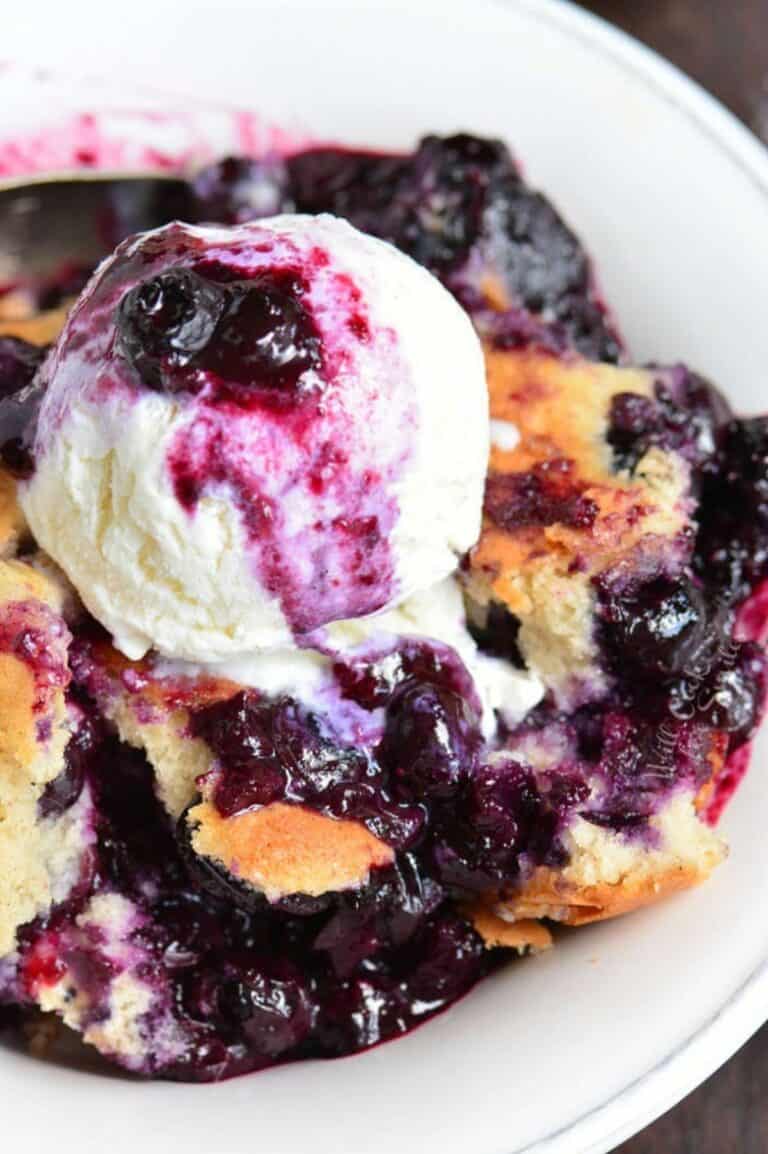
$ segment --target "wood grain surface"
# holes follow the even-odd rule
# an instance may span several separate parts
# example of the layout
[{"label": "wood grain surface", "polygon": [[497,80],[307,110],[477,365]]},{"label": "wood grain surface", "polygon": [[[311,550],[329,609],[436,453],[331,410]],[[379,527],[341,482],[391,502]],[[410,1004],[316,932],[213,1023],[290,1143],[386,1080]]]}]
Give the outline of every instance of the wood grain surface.
[{"label": "wood grain surface", "polygon": [[[674,62],[722,100],[764,140],[768,142],[768,0],[590,0],[582,5],[631,33]],[[719,1072],[661,1120],[621,1147],[619,1154],[768,1154],[768,1026]]]}]

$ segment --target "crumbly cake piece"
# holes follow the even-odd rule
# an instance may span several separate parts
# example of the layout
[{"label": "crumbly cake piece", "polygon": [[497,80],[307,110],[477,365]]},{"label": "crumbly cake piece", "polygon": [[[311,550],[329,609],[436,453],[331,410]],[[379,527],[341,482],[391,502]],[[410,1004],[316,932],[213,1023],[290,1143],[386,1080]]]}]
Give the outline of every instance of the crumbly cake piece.
[{"label": "crumbly cake piece", "polygon": [[669,801],[650,820],[649,825],[655,836],[653,844],[624,837],[578,818],[569,828],[564,839],[569,861],[561,868],[538,867],[516,893],[490,904],[490,910],[507,923],[527,926],[530,919],[542,919],[571,926],[578,926],[624,914],[701,883],[726,856],[725,844],[708,825],[701,820],[690,795],[680,794]]},{"label": "crumbly cake piece", "polygon": [[[492,443],[482,536],[471,554],[466,586],[481,630],[490,605],[500,605],[520,623],[516,642],[525,661],[563,701],[601,693],[606,686],[595,631],[596,597],[593,581],[601,573],[629,565],[639,572],[680,566],[689,548],[686,532],[693,508],[688,464],[680,454],[651,445],[630,471],[617,466],[608,437],[611,405],[615,397],[630,395],[651,401],[656,377],[653,372],[591,363],[576,358],[562,359],[532,348],[514,351],[487,350],[486,357],[494,438]],[[503,431],[510,425],[518,432],[518,443],[506,448]]]},{"label": "crumbly cake piece", "polygon": [[499,948],[512,950],[520,954],[529,953],[539,953],[552,947],[553,939],[549,929],[539,919],[539,912],[535,912],[532,919],[507,917],[507,910],[502,910],[504,916],[494,911],[489,905],[479,903],[466,908],[466,912],[474,928],[483,940],[487,949]]},{"label": "crumbly cake piece", "polygon": [[732,753],[748,737],[760,713],[765,683],[764,656],[736,638],[727,598],[694,574],[703,540],[697,524],[708,517],[706,476],[718,475],[717,447],[731,414],[715,389],[682,368],[630,370],[561,358],[532,347],[511,351],[487,350],[493,436],[482,537],[468,561],[467,588],[479,638],[494,652],[504,651],[535,669],[550,690],[546,705],[507,738],[504,746],[543,779],[544,795],[559,779],[579,781],[575,797],[560,811],[562,860],[555,865],[535,861],[491,906],[507,919],[541,917],[574,925],[623,913],[704,879],[724,856],[724,846],[705,822],[705,810]]},{"label": "crumbly cake piece", "polygon": [[81,859],[90,841],[90,804],[87,798],[75,809],[59,814],[52,805],[40,809],[45,787],[66,772],[66,748],[79,723],[65,696],[70,677],[66,656],[71,635],[60,613],[65,595],[49,578],[22,561],[12,560],[0,563],[0,811],[0,957],[12,951],[17,929],[64,897],[78,880]]},{"label": "crumbly cake piece", "polygon": [[[82,1034],[83,1041],[130,1070],[145,1070],[148,1060],[157,1065],[180,1059],[186,1043],[172,1012],[172,989],[153,974],[153,955],[141,941],[141,931],[147,920],[140,909],[127,897],[112,891],[94,895],[70,923],[40,934],[25,960],[29,993],[43,1011],[57,1013],[66,1025]],[[48,975],[44,961],[49,954],[59,960],[52,975]],[[89,974],[82,961],[90,956],[93,972]],[[36,976],[42,970],[45,981]]]},{"label": "crumbly cake piece", "polygon": [[395,855],[393,849],[377,838],[359,822],[338,820],[299,806],[276,803],[229,817],[222,816],[211,802],[202,801],[188,811],[186,818],[190,831],[190,845],[195,852],[245,885],[252,887],[272,902],[289,895],[300,894],[316,897],[362,886],[369,880],[372,870],[393,864]]}]

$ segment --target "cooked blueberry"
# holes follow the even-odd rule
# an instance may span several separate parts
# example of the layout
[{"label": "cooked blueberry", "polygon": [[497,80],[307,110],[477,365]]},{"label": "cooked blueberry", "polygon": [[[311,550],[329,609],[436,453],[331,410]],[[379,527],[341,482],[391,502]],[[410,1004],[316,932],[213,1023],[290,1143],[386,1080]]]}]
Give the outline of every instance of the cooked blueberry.
[{"label": "cooked blueberry", "polygon": [[709,466],[716,452],[719,431],[730,416],[730,409],[725,399],[715,386],[682,365],[658,370],[653,397],[645,397],[637,394],[621,393],[614,396],[611,403],[607,441],[613,446],[616,468],[632,470],[644,454],[653,446],[678,453],[689,462],[697,479],[699,470]]},{"label": "cooked blueberry", "polygon": [[493,765],[484,766],[477,770],[459,807],[442,821],[435,851],[435,858],[440,877],[448,885],[463,891],[483,891],[514,881],[526,856],[539,864],[552,862],[559,853],[558,832],[561,814],[548,801],[533,773],[528,767],[512,759],[505,759]]},{"label": "cooked blueberry", "polygon": [[387,711],[385,734],[378,752],[379,760],[393,775],[403,796],[446,800],[454,796],[462,783],[473,770],[481,742],[479,721],[461,696],[428,684],[406,682],[393,696]]},{"label": "cooked blueberry", "polygon": [[608,809],[598,810],[592,809],[583,811],[581,816],[587,821],[602,828],[610,829],[616,832],[638,829],[647,826],[650,816],[648,812],[625,809]]},{"label": "cooked blueberry", "polygon": [[407,169],[409,158],[368,152],[331,148],[307,149],[287,159],[286,163],[290,177],[290,186],[298,211],[311,213],[330,212],[347,219],[363,231],[393,239],[388,215],[395,210],[398,181]]},{"label": "cooked blueberry", "polygon": [[349,785],[369,776],[370,770],[364,754],[359,751],[341,748],[322,735],[317,719],[290,698],[265,699],[255,691],[246,690],[225,701],[197,711],[192,716],[192,730],[210,745],[221,763],[212,798],[220,812],[226,817],[255,805],[265,805],[278,800],[311,800],[335,787]]},{"label": "cooked blueberry", "polygon": [[605,645],[617,666],[628,661],[644,677],[665,677],[681,671],[700,649],[706,638],[710,625],[703,593],[691,580],[660,577],[646,583],[626,589],[604,583],[600,596],[600,611],[603,622]]},{"label": "cooked blueberry", "polygon": [[650,438],[657,428],[657,411],[655,403],[651,398],[635,393],[617,393],[611,400],[608,429],[606,439],[613,449],[616,469],[632,469],[646,450]]},{"label": "cooked blueberry", "polygon": [[704,477],[699,514],[699,529],[695,550],[696,565],[704,581],[732,603],[742,600],[768,573],[768,418],[756,417],[731,421],[722,432],[718,453]]},{"label": "cooked blueberry", "polygon": [[320,799],[329,813],[336,817],[360,821],[378,838],[399,851],[413,847],[422,835],[427,817],[424,807],[418,804],[406,804],[393,801],[381,780],[334,786],[326,791]]},{"label": "cooked blueberry", "polygon": [[672,448],[681,454],[695,470],[709,464],[717,447],[719,431],[731,418],[732,412],[726,399],[714,384],[681,364],[663,371],[655,386],[655,393],[660,409],[665,435],[663,447]]},{"label": "cooked blueberry", "polygon": [[337,662],[334,666],[334,673],[343,696],[370,710],[387,704],[399,686],[409,680],[433,685],[458,694],[477,707],[476,694],[472,681],[463,663],[452,648],[433,642],[425,643],[416,639],[402,639],[396,650],[387,650],[373,660],[369,656]]},{"label": "cooked blueberry", "polygon": [[255,958],[251,955],[226,958],[216,978],[216,1013],[228,1022],[236,1024],[248,1044],[260,1054],[273,1058],[300,1045],[312,1028],[313,1008],[311,998],[299,972],[286,960],[275,958]]},{"label": "cooked blueberry", "polygon": [[400,181],[393,207],[399,215],[397,243],[418,261],[434,271],[446,272],[457,263],[467,261],[473,247],[490,228],[489,214],[495,210],[500,186],[517,185],[519,180],[514,163],[505,145],[498,141],[461,134],[448,138],[425,137],[411,160],[407,178]]},{"label": "cooked blueberry", "polygon": [[44,818],[58,817],[77,801],[82,791],[87,771],[91,762],[104,739],[102,723],[90,712],[83,715],[75,731],[68,741],[65,751],[63,769],[44,789],[38,804],[39,815]]},{"label": "cooked blueberry", "polygon": [[131,363],[147,387],[167,392],[196,391],[205,383],[201,373],[213,374],[219,393],[242,404],[254,399],[293,403],[300,378],[309,370],[318,370],[322,363],[320,334],[303,300],[305,286],[299,275],[287,269],[272,270],[241,281],[231,281],[229,271],[212,263],[199,265],[199,271],[179,267],[139,283],[123,296],[117,310],[118,350]]},{"label": "cooked blueberry", "polygon": [[0,400],[18,393],[26,386],[30,384],[47,352],[47,348],[35,345],[18,338],[0,336]]},{"label": "cooked blueberry", "polygon": [[28,477],[33,470],[34,465],[31,448],[37,416],[44,392],[44,383],[35,379],[35,375],[46,353],[46,349],[15,338],[0,336],[0,463],[17,477]]},{"label": "cooked blueberry", "polygon": [[199,172],[192,183],[193,211],[196,220],[230,224],[242,223],[253,219],[294,211],[288,187],[288,174],[282,158],[275,156],[255,159],[240,157],[227,157],[208,166]]},{"label": "cooked blueberry", "polygon": [[518,641],[520,626],[520,620],[499,602],[492,602],[488,607],[482,625],[470,622],[469,626],[474,638],[483,652],[509,660],[516,668],[525,669],[525,662],[520,651]]},{"label": "cooked blueberry", "polygon": [[206,343],[195,362],[201,368],[216,374],[237,401],[247,399],[248,390],[259,388],[277,391],[276,402],[287,393],[290,399],[302,376],[309,371],[319,371],[322,365],[322,343],[320,333],[304,301],[305,285],[299,276],[287,270],[274,270],[247,280],[228,284],[226,288],[226,305],[213,335]]},{"label": "cooked blueberry", "polygon": [[70,763],[52,780],[48,782],[38,803],[40,817],[59,817],[75,803],[83,791],[84,780],[82,766]]},{"label": "cooked blueberry", "polygon": [[367,887],[338,896],[335,910],[320,932],[315,942],[315,947],[328,953],[336,973],[342,978],[349,976],[362,960],[380,950],[400,947],[411,938],[422,921],[440,905],[443,896],[441,888],[435,881],[421,873],[418,862],[412,854],[402,854],[394,866],[374,873]]},{"label": "cooked blueberry", "polygon": [[318,1023],[317,1035],[322,1053],[334,1055],[347,1054],[374,1045],[404,1032],[415,1023],[411,1005],[401,983],[390,975],[386,967],[372,963],[360,966],[360,972],[346,981],[338,982],[325,990]]},{"label": "cooked blueberry", "polygon": [[457,998],[473,984],[480,975],[484,954],[483,943],[472,927],[455,915],[446,912],[439,915],[427,925],[412,946],[415,965],[404,981],[411,1004],[415,1001],[426,1007],[433,1009]]},{"label": "cooked blueberry", "polygon": [[226,306],[226,298],[222,289],[188,269],[177,268],[141,282],[123,296],[117,310],[118,348],[149,387],[172,392],[185,387],[186,378],[173,372],[188,367],[195,356],[203,350],[212,337]]},{"label": "cooked blueberry", "polygon": [[216,907],[208,898],[207,892],[199,893],[190,889],[164,894],[153,903],[152,911],[156,922],[163,964],[172,970],[186,969],[198,963],[209,953],[226,948],[227,937]]},{"label": "cooked blueberry", "polygon": [[725,731],[739,741],[747,740],[759,720],[765,696],[766,680],[766,659],[762,647],[752,643],[737,645],[731,643],[721,660],[711,673],[697,689],[695,700],[696,715],[716,729]]},{"label": "cooked blueberry", "polygon": [[362,751],[341,747],[322,733],[317,718],[289,698],[265,699],[254,691],[246,690],[228,700],[197,711],[192,718],[192,731],[209,743],[221,763],[212,786],[211,800],[225,817],[254,806],[282,800],[302,803],[334,817],[363,822],[374,835],[399,850],[409,847],[421,834],[425,816],[421,806],[397,803],[391,796],[385,774],[377,763]]},{"label": "cooked blueberry", "polygon": [[[545,321],[520,306],[499,310],[488,307],[487,300],[479,293],[466,289],[457,294],[462,304],[471,315],[475,326],[482,338],[496,349],[507,351],[533,348],[556,355],[564,355],[571,346],[565,326],[555,321]],[[605,357],[596,359],[611,359]]]}]

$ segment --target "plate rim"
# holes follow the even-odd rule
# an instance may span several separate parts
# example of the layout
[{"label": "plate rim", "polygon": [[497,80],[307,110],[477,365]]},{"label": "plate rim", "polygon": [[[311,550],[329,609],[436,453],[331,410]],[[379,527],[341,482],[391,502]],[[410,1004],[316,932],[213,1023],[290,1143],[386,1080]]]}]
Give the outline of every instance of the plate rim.
[{"label": "plate rim", "polygon": [[[509,1152],[516,1154],[606,1154],[666,1113],[719,1069],[768,1021],[768,946],[762,960],[723,1004],[673,1051],[600,1104],[540,1139]],[[686,117],[692,128],[705,137],[732,164],[757,187],[768,208],[768,152],[757,136],[713,95],[667,59],[620,28],[569,0],[490,0],[495,7],[510,9],[515,4],[532,20],[549,26],[632,74]]]}]

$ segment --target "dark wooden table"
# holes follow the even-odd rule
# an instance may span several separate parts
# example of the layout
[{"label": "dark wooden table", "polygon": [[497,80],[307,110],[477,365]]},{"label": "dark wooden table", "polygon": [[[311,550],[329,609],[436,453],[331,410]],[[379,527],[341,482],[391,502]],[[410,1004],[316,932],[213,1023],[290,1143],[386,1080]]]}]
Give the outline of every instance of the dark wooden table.
[{"label": "dark wooden table", "polygon": [[[663,54],[709,89],[768,143],[768,0],[588,0],[584,6],[627,30]],[[620,1149],[619,1154],[768,1154],[768,1027],[764,1028],[736,1057],[680,1105]]]}]

